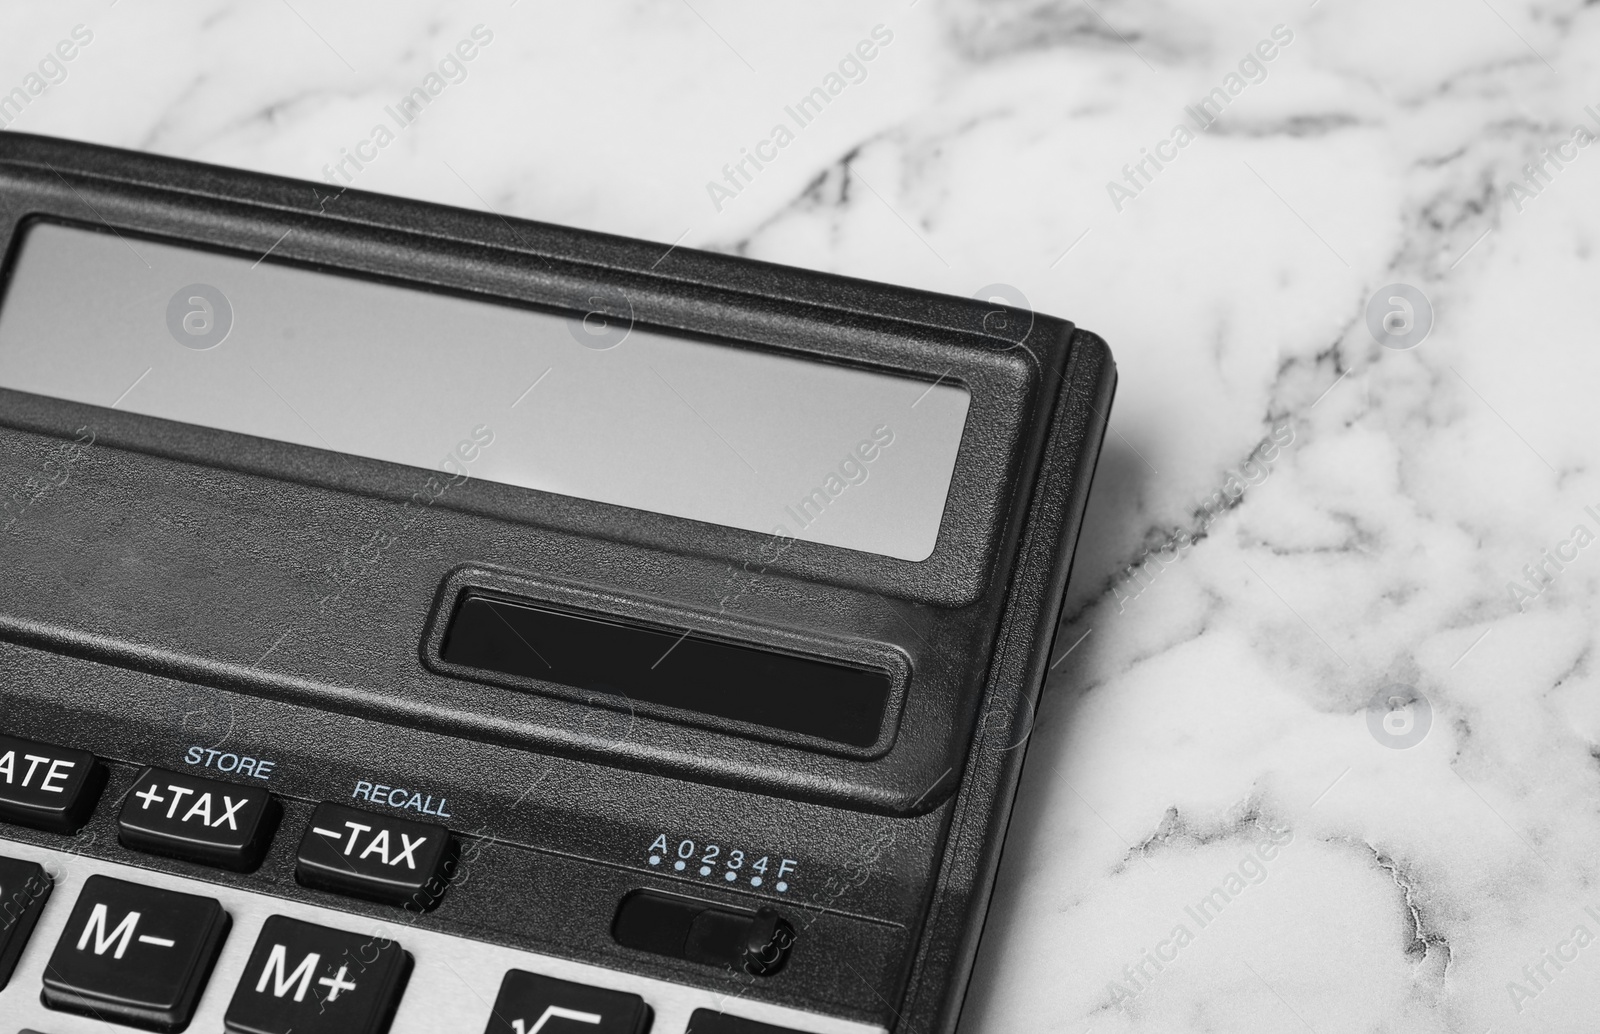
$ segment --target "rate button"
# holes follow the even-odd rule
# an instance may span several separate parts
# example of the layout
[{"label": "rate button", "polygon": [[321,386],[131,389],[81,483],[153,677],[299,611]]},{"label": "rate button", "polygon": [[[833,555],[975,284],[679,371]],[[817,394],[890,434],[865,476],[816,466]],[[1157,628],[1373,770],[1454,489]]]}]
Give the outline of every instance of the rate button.
[{"label": "rate button", "polygon": [[75,832],[87,820],[105,780],[104,770],[91,753],[0,735],[0,820],[60,833]]}]

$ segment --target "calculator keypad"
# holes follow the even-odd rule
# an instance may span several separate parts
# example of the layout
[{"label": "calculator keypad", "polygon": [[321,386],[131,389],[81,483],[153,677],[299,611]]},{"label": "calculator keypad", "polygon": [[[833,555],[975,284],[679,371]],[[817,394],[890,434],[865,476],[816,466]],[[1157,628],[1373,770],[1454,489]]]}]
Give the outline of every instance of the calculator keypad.
[{"label": "calculator keypad", "polygon": [[[298,830],[296,879],[311,886],[398,905],[391,920],[366,918],[327,907],[77,853],[95,842],[94,830],[52,847],[6,840],[6,821],[61,833],[79,829],[92,814],[107,772],[92,754],[0,736],[0,760],[12,752],[12,788],[0,762],[0,1017],[16,1029],[103,1034],[125,1029],[219,1031],[235,1034],[442,1034],[486,1029],[491,1034],[828,1034],[884,1034],[883,1028],[741,999],[727,1015],[728,994],[469,939],[417,926],[415,914],[440,903],[455,848],[448,828],[324,802]],[[119,798],[118,840],[132,849],[251,872],[271,843],[281,806],[264,789],[146,768]],[[737,1014],[760,1015],[767,1026],[751,1026]]]}]

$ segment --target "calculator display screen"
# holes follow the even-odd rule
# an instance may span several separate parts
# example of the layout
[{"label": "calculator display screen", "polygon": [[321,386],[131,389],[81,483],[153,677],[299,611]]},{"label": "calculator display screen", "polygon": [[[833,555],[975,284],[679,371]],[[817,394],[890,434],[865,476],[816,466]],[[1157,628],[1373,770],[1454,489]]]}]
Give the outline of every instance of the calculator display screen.
[{"label": "calculator display screen", "polygon": [[225,254],[104,231],[35,221],[26,230],[0,302],[0,387],[394,463],[914,561],[933,553],[970,401],[966,388],[649,331],[608,316],[586,320],[282,263],[272,258]]}]

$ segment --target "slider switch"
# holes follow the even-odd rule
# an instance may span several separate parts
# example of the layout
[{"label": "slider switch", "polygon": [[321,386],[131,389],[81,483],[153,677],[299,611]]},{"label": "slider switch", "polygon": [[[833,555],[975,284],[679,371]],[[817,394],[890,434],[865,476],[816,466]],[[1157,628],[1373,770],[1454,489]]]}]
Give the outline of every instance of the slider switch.
[{"label": "slider switch", "polygon": [[776,911],[765,906],[754,911],[641,889],[625,897],[618,909],[613,926],[613,936],[621,946],[709,965],[720,966],[764,977],[777,973],[785,964],[795,940],[794,927]]}]

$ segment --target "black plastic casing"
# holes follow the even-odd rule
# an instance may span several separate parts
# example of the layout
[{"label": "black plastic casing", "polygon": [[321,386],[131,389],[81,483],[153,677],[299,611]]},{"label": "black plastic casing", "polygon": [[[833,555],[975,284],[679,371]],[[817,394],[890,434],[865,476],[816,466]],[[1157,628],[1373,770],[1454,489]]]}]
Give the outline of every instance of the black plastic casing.
[{"label": "black plastic casing", "polygon": [[[109,802],[76,838],[3,827],[1,835],[369,915],[392,911],[296,885],[293,847],[316,801],[348,802],[361,782],[425,793],[462,844],[460,873],[439,908],[411,919],[421,926],[912,1032],[953,1031],[977,945],[1116,378],[1105,344],[1067,322],[1010,308],[702,252],[118,150],[10,133],[0,135],[0,242],[9,275],[19,228],[35,217],[220,250],[581,317],[594,309],[666,332],[966,386],[972,402],[935,551],[918,563],[799,541],[772,560],[764,535],[474,480],[432,496],[429,471],[0,389],[0,494],[26,500],[0,534],[0,731],[94,751],[108,762],[112,803],[147,763],[241,782],[191,759],[208,749],[273,762],[267,786],[285,805],[281,828],[259,872],[238,875],[136,853],[117,845]],[[878,744],[850,749],[450,664],[439,653],[450,610],[468,591],[534,601],[889,671],[896,684]],[[777,907],[799,932],[789,964],[765,979],[622,948],[609,935],[618,902],[642,887],[746,909]],[[793,861],[787,892],[722,884],[646,863],[659,836],[701,858],[712,848]],[[67,477],[45,470],[76,439]]]}]

